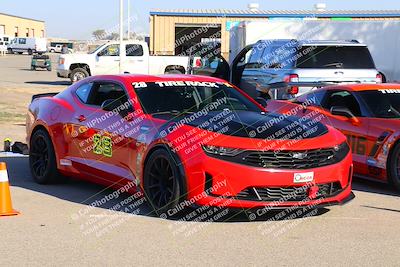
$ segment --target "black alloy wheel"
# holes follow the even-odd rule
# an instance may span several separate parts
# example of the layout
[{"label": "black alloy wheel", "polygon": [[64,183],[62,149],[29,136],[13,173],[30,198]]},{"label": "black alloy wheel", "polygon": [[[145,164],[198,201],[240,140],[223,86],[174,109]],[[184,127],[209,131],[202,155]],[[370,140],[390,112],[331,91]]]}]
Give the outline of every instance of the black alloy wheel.
[{"label": "black alloy wheel", "polygon": [[31,173],[35,181],[40,184],[45,184],[55,182],[58,178],[60,181],[62,177],[58,173],[55,154],[54,149],[49,135],[44,129],[39,129],[33,133],[31,138],[29,156],[29,161]]},{"label": "black alloy wheel", "polygon": [[145,167],[144,176],[144,184],[145,194],[152,207],[157,214],[161,214],[174,207],[179,203],[181,196],[181,176],[177,167],[169,152],[163,149],[158,149],[151,154]]}]

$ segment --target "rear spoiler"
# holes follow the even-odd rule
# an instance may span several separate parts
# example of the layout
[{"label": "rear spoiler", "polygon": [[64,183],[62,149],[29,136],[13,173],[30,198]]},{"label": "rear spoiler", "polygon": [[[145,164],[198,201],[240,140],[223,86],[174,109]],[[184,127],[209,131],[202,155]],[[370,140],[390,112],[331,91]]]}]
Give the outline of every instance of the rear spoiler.
[{"label": "rear spoiler", "polygon": [[41,94],[36,94],[32,96],[31,102],[32,102],[36,99],[38,99],[44,97],[52,97],[58,94],[59,93],[43,93]]}]

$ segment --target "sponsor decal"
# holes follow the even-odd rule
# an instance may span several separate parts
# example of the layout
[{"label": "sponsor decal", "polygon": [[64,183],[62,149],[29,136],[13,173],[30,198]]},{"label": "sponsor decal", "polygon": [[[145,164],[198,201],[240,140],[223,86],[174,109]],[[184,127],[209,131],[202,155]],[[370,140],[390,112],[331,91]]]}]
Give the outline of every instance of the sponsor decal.
[{"label": "sponsor decal", "polygon": [[303,183],[310,182],[314,180],[314,172],[307,172],[305,173],[294,173],[294,178],[293,182],[296,183]]},{"label": "sponsor decal", "polygon": [[398,89],[380,89],[379,91],[384,94],[400,94],[400,88]]}]

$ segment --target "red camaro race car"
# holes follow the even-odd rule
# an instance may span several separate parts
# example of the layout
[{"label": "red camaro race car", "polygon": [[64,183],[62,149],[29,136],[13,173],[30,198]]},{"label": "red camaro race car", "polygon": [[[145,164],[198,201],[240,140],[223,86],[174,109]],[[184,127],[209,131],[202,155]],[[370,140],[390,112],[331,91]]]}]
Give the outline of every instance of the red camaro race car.
[{"label": "red camaro race car", "polygon": [[117,188],[133,182],[136,190],[141,190],[155,211],[173,213],[174,209],[192,205],[240,208],[304,206],[321,206],[344,203],[354,197],[351,190],[352,158],[345,136],[334,128],[317,122],[268,113],[255,101],[227,82],[216,78],[178,75],[172,76],[116,75],[89,77],[71,86],[59,94],[35,95],[29,107],[27,126],[27,139],[30,149],[30,166],[33,178],[39,183],[56,182],[60,177],[71,176]]},{"label": "red camaro race car", "polygon": [[296,116],[322,122],[338,129],[345,134],[352,149],[355,175],[364,178],[373,179],[391,183],[395,188],[400,189],[400,84],[359,84],[356,85],[331,86],[315,90],[291,100],[287,101],[276,100],[268,102],[267,110]]}]

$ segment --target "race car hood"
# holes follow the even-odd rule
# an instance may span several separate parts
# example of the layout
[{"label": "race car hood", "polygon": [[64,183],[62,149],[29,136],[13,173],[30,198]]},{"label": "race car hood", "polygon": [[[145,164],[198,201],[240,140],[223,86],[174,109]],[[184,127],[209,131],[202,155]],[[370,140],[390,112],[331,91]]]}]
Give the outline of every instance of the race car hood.
[{"label": "race car hood", "polygon": [[290,116],[285,116],[277,114],[246,111],[217,111],[209,112],[200,116],[195,116],[195,114],[189,114],[175,117],[171,115],[161,115],[156,117],[168,120],[168,128],[171,124],[182,125],[187,125],[214,132],[218,132],[225,135],[241,137],[248,137],[262,139],[305,139],[318,137],[328,132],[328,128],[319,122],[314,122],[307,119]]}]

